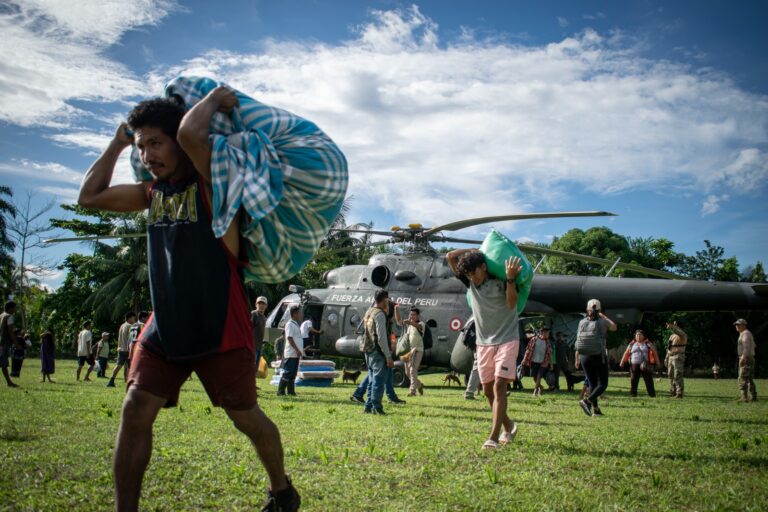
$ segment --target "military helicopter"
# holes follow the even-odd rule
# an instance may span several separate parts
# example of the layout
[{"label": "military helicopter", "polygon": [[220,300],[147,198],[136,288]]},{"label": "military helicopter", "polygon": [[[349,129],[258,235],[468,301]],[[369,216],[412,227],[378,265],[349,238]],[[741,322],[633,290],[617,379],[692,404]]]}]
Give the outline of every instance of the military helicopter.
[{"label": "military helicopter", "polygon": [[[472,353],[462,341],[472,323],[471,312],[466,299],[466,287],[453,275],[444,255],[433,248],[431,243],[447,242],[480,245],[481,241],[447,236],[443,233],[483,224],[513,220],[576,217],[611,216],[608,211],[577,212],[516,214],[469,219],[429,228],[416,224],[379,231],[353,228],[340,231],[381,235],[388,238],[368,245],[402,244],[402,253],[382,253],[373,255],[367,265],[348,265],[328,271],[324,277],[327,288],[309,290],[293,285],[288,289],[293,293],[281,299],[268,316],[266,339],[270,342],[278,341],[289,318],[289,306],[300,305],[304,318],[312,319],[315,328],[323,331],[311,341],[310,353],[320,356],[342,356],[362,359],[358,338],[362,331],[362,318],[373,302],[372,294],[377,287],[387,290],[392,301],[406,308],[417,307],[421,310],[421,318],[429,327],[431,338],[422,360],[424,366],[447,368],[466,375],[472,368]],[[528,301],[521,316],[545,316],[552,328],[573,335],[589,298],[601,298],[607,315],[619,323],[639,324],[644,312],[681,311],[768,310],[768,284],[692,281],[672,273],[631,264],[522,244],[517,245],[523,252],[577,259],[610,267],[604,277],[535,274]],[[608,277],[617,267],[666,279]],[[395,364],[395,385],[404,385],[408,382],[402,365]]]}]

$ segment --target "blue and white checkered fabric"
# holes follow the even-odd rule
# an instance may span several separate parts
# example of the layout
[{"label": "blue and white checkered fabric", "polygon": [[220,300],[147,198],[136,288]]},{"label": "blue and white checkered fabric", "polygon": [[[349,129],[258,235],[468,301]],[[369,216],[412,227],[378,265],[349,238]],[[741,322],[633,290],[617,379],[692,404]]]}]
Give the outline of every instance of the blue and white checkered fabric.
[{"label": "blue and white checkered fabric", "polygon": [[[240,105],[232,114],[214,113],[210,125],[210,140],[212,144],[211,173],[213,196],[213,231],[217,237],[223,236],[239,208],[244,209],[240,230],[246,244],[249,262],[245,274],[247,279],[265,283],[283,282],[299,272],[315,254],[342,205],[348,185],[347,161],[338,146],[312,122],[283,110],[265,105],[235,90]],[[180,76],[166,85],[165,96],[179,96],[189,109],[221,83],[208,78]],[[141,162],[135,147],[131,159],[137,181],[152,180],[151,175]]]}]

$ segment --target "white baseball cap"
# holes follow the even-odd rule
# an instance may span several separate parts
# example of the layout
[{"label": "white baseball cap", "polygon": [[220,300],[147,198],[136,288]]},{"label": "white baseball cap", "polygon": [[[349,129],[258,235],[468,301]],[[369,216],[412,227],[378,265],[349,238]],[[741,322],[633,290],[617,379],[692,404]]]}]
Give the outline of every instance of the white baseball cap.
[{"label": "white baseball cap", "polygon": [[592,299],[588,301],[587,305],[587,309],[590,311],[594,309],[596,309],[601,312],[601,304],[599,300],[597,299]]},{"label": "white baseball cap", "polygon": [[268,304],[268,302],[267,298],[263,296],[259,296],[256,301],[256,303],[264,302],[262,303],[267,304]]}]

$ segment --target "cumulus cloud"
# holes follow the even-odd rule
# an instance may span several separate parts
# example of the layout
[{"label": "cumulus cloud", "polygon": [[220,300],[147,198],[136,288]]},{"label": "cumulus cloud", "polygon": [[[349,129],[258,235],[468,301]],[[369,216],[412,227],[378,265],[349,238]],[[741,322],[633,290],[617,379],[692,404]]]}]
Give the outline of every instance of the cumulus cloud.
[{"label": "cumulus cloud", "polygon": [[83,174],[56,162],[39,162],[23,159],[2,163],[0,163],[0,173],[10,175],[15,175],[19,177],[25,177],[37,181],[44,181],[71,184],[75,185],[79,183]]},{"label": "cumulus cloud", "polygon": [[705,200],[702,205],[701,212],[702,217],[713,214],[719,211],[721,207],[720,203],[729,199],[729,196],[726,194],[721,196],[713,195],[709,195]]},{"label": "cumulus cloud", "polygon": [[[181,64],[156,70],[143,79],[125,79],[125,69],[101,56],[100,50],[118,40],[99,30],[40,0],[3,15],[0,28],[25,48],[25,58],[2,63],[13,68],[16,88],[32,106],[22,113],[7,106],[20,100],[0,95],[0,119],[23,125],[34,123],[65,124],[74,116],[84,114],[72,107],[71,99],[127,101],[136,91],[160,90],[164,82],[179,73],[214,76],[269,104],[285,108],[314,121],[342,146],[350,165],[350,193],[356,197],[355,209],[375,205],[394,218],[438,224],[466,216],[549,209],[575,193],[619,194],[637,190],[713,196],[701,214],[717,207],[723,195],[759,189],[768,182],[766,150],[768,110],[766,97],[743,91],[724,74],[644,57],[645,44],[617,31],[605,34],[588,29],[547,45],[520,45],[500,38],[482,39],[468,26],[453,40],[441,41],[439,26],[417,7],[371,12],[371,22],[355,27],[348,40],[335,44],[288,40],[262,40],[258,51],[246,53],[214,49]],[[133,16],[114,15],[110,25],[115,33],[157,23],[175,7],[163,1],[150,16],[147,1],[126,4],[125,9],[139,9]],[[57,144],[80,146],[90,153],[104,147],[105,135],[79,132],[55,135]],[[48,20],[57,30],[41,29],[40,20]],[[123,161],[119,175],[131,179]],[[63,68],[76,67],[77,80]],[[605,17],[599,13],[584,16],[587,20]],[[35,72],[53,66],[39,78]]]},{"label": "cumulus cloud", "polygon": [[[643,57],[643,44],[616,32],[604,36],[590,29],[544,46],[523,46],[500,41],[477,41],[467,29],[456,41],[440,41],[438,26],[416,8],[373,13],[371,23],[358,27],[353,37],[339,45],[270,40],[259,53],[239,53],[215,50],[153,76],[158,83],[178,73],[214,75],[265,102],[288,109],[314,120],[338,142],[349,158],[352,192],[362,204],[374,203],[402,218],[438,223],[453,219],[468,211],[484,214],[547,207],[577,190],[616,195],[638,189],[663,192],[672,189],[704,195],[721,186],[734,187],[747,181],[758,187],[766,184],[766,167],[765,148],[768,105],[766,98],[741,90],[729,78],[713,71]],[[537,189],[549,192],[542,198]]]},{"label": "cumulus cloud", "polygon": [[139,0],[128,2],[113,0],[80,0],[76,2],[63,2],[56,0],[13,0],[4,3],[0,9],[0,31],[5,49],[0,67],[0,121],[26,126],[41,125],[56,127],[68,127],[77,119],[88,114],[84,109],[73,105],[73,100],[100,102],[118,101],[143,92],[142,83],[124,66],[104,56],[103,51],[118,41],[125,32],[143,26],[156,24],[174,8],[175,3],[168,0]]}]

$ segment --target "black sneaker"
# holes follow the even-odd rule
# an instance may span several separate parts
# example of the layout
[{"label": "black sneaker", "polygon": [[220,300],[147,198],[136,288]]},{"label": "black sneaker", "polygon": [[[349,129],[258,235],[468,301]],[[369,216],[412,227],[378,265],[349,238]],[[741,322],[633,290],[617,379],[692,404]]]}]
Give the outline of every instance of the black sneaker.
[{"label": "black sneaker", "polygon": [[593,413],[591,404],[588,400],[584,399],[579,401],[579,404],[586,415],[591,417]]},{"label": "black sneaker", "polygon": [[267,490],[267,499],[263,508],[262,507],[262,512],[294,512],[300,509],[301,499],[299,494],[293,486],[289,478],[288,480],[288,487],[285,489],[274,494],[271,491]]},{"label": "black sneaker", "polygon": [[397,397],[394,399],[388,399],[388,402],[394,404],[398,404],[405,405],[406,403],[406,401],[398,398]]},{"label": "black sneaker", "polygon": [[382,407],[381,409],[373,409],[372,412],[375,415],[386,415],[386,414]]},{"label": "black sneaker", "polygon": [[591,409],[593,410],[592,415],[594,417],[602,417],[603,415],[599,407],[595,406]]},{"label": "black sneaker", "polygon": [[362,398],[358,397],[354,395],[353,395],[349,397],[351,401],[356,402],[361,404],[365,404],[367,402]]},{"label": "black sneaker", "polygon": [[116,387],[115,383],[113,382],[115,381],[112,381],[108,382],[106,386],[109,387]]}]

